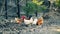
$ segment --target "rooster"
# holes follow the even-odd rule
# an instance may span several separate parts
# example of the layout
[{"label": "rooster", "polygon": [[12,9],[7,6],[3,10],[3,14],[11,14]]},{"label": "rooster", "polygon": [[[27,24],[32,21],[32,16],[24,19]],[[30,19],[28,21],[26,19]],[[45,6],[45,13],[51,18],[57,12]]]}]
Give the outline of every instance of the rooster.
[{"label": "rooster", "polygon": [[33,19],[32,16],[29,20],[25,19],[24,18],[24,23],[27,25],[33,23]]},{"label": "rooster", "polygon": [[43,23],[43,17],[42,17],[38,19],[37,24],[38,25],[42,25]]}]

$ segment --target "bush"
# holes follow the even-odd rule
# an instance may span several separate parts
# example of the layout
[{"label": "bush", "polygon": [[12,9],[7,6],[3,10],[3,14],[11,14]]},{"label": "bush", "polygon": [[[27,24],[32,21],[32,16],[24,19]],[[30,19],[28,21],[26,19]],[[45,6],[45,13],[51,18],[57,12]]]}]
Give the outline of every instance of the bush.
[{"label": "bush", "polygon": [[55,3],[56,6],[59,7],[60,7],[60,0],[56,0]]},{"label": "bush", "polygon": [[47,7],[43,5],[42,6],[42,1],[38,3],[40,4],[37,4],[31,1],[32,2],[27,2],[25,7],[24,5],[24,9],[26,12],[26,14],[31,14],[35,12],[35,11],[40,12],[46,9]]}]

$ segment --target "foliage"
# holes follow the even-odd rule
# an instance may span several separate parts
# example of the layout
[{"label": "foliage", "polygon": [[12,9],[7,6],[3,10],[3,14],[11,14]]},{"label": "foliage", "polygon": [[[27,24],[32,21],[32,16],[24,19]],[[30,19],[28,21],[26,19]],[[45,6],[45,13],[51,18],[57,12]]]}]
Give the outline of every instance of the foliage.
[{"label": "foliage", "polygon": [[[46,9],[46,6],[42,5],[43,1],[37,2],[39,1],[34,1],[30,2],[27,2],[26,6],[24,6],[24,9],[26,12],[31,14],[35,12],[35,11],[40,12]],[[36,2],[36,3],[35,4],[35,2]]]},{"label": "foliage", "polygon": [[60,0],[56,0],[55,3],[56,6],[60,7]]},{"label": "foliage", "polygon": [[31,13],[32,11],[32,14],[35,9],[36,9],[37,5],[36,4],[31,2],[27,2],[27,4],[24,8],[24,10],[28,12],[29,13]]},{"label": "foliage", "polygon": [[36,0],[32,0],[32,2],[38,5],[41,5],[43,2],[44,1],[40,1],[40,2]]}]

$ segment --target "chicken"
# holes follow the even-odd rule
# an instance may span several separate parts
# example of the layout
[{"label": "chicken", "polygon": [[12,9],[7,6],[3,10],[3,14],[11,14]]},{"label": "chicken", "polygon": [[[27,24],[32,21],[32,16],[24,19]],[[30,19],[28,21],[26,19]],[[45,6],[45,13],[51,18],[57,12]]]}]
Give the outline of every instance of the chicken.
[{"label": "chicken", "polygon": [[27,17],[23,15],[24,16],[21,16],[22,21],[23,20]]},{"label": "chicken", "polygon": [[20,24],[22,21],[22,19],[16,18],[15,19],[16,23]]},{"label": "chicken", "polygon": [[42,25],[43,23],[43,17],[42,17],[38,19],[37,24],[38,25]]},{"label": "chicken", "polygon": [[36,26],[36,24],[38,20],[39,19],[35,18],[32,24],[35,24]]},{"label": "chicken", "polygon": [[24,23],[27,25],[33,23],[33,18],[31,16],[30,20],[24,19]]}]

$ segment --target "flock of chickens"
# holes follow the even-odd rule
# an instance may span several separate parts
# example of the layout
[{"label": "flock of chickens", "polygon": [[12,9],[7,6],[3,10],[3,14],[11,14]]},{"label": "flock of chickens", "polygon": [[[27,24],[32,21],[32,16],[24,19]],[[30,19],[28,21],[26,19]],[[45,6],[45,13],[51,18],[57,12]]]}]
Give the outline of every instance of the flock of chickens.
[{"label": "flock of chickens", "polygon": [[24,18],[18,19],[20,18],[15,18],[15,20],[14,21],[19,24],[24,23],[26,25],[32,24],[33,26],[33,24],[36,25],[42,25],[43,23],[43,17],[38,18],[36,17],[37,18],[32,17],[29,19]]}]

